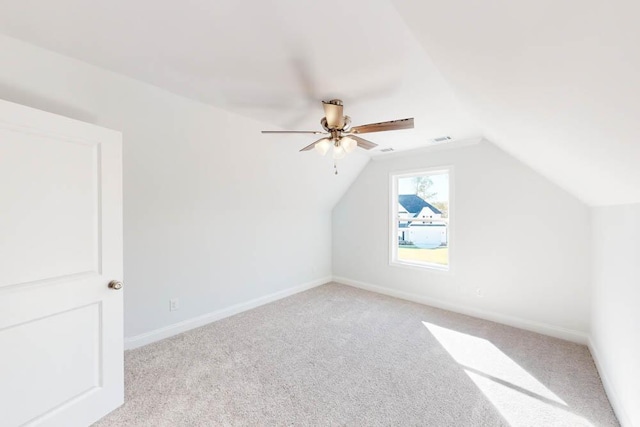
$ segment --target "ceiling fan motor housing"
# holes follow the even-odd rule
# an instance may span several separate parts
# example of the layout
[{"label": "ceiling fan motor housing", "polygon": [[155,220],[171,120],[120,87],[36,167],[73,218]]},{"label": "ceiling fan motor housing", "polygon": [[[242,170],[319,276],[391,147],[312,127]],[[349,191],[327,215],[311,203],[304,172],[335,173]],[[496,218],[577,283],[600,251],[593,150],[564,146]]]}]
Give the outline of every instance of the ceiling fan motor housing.
[{"label": "ceiling fan motor housing", "polygon": [[[351,120],[348,116],[343,115],[343,102],[338,99],[333,99],[329,101],[323,101],[323,105],[325,112],[325,116],[321,120],[322,127],[328,132],[337,131],[345,131],[350,128]],[[336,137],[340,137],[339,133]]]},{"label": "ceiling fan motor housing", "polygon": [[325,114],[325,117],[328,129],[333,130],[341,130],[344,126],[344,122],[343,105],[342,100],[334,99],[329,101],[323,101],[323,106]]},{"label": "ceiling fan motor housing", "polygon": [[332,133],[332,131],[347,132],[350,130],[351,126],[351,119],[348,115],[343,117],[344,124],[342,128],[340,129],[333,129],[329,127],[327,121],[326,117],[323,117],[320,122],[324,130],[330,133]]}]

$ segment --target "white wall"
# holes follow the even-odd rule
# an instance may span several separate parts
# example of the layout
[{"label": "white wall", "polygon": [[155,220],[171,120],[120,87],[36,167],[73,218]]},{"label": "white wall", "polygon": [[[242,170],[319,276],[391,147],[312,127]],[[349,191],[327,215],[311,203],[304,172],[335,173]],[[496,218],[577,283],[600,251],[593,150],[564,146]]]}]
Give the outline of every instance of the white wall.
[{"label": "white wall", "polygon": [[[313,153],[298,153],[297,149],[309,143],[306,139],[263,136],[258,131],[269,126],[169,93],[160,89],[0,35],[0,98],[122,131],[124,139],[124,212],[125,336],[129,337],[331,275],[331,208],[369,159],[355,153],[340,163],[340,175],[334,176],[330,159],[320,159]],[[169,312],[169,298],[180,298],[180,311]]]},{"label": "white wall", "polygon": [[593,287],[591,333],[591,348],[597,361],[599,370],[611,402],[622,424],[640,426],[640,204],[593,208]]},{"label": "white wall", "polygon": [[[424,151],[377,158],[369,164],[333,210],[333,272],[338,281],[363,285],[376,285],[376,289],[401,296],[417,297],[424,302],[578,341],[585,342],[588,329],[590,296],[589,267],[590,220],[587,206],[490,143],[483,143],[447,149],[443,146]],[[389,173],[449,165],[454,167],[451,246],[452,271],[448,273],[389,265]]]}]

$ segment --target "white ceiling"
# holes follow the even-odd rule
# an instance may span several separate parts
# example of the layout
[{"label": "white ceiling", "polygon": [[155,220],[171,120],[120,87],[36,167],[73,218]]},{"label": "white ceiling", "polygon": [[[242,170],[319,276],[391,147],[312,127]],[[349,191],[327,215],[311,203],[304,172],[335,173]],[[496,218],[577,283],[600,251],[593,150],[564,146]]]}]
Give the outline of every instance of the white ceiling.
[{"label": "white ceiling", "polygon": [[479,131],[459,107],[450,89],[390,3],[384,0],[373,3],[365,0],[312,2],[289,0],[250,3],[231,0],[184,0],[180,1],[116,0],[93,2],[78,0],[34,1],[3,1],[0,7],[0,32],[170,90],[265,122],[265,128],[321,130],[319,122],[324,115],[320,101],[336,97],[345,101],[345,113],[352,117],[354,125],[410,117],[416,117],[416,129],[370,136],[373,142],[399,149],[425,146],[429,139],[445,135],[461,138],[480,135]]},{"label": "white ceiling", "polygon": [[[640,202],[640,24],[640,4],[637,0],[611,1],[581,0],[489,0],[474,2],[459,0],[437,1],[393,0],[396,7],[453,88],[461,103],[481,123],[484,136],[588,203],[598,205]],[[553,207],[544,207],[545,212],[553,211]]]},{"label": "white ceiling", "polygon": [[358,124],[414,116],[416,120],[416,130],[371,134],[368,139],[399,150],[428,145],[429,139],[449,134],[458,139],[483,135],[588,203],[595,205],[640,202],[639,133],[640,26],[635,25],[639,7],[632,1],[617,2],[526,0],[447,1],[377,0],[305,2],[290,0],[251,3],[226,0],[132,1],[87,2],[83,0],[21,1],[0,0],[0,32],[264,122],[266,128],[318,129],[322,111],[319,100],[338,97],[345,101],[345,112]]}]

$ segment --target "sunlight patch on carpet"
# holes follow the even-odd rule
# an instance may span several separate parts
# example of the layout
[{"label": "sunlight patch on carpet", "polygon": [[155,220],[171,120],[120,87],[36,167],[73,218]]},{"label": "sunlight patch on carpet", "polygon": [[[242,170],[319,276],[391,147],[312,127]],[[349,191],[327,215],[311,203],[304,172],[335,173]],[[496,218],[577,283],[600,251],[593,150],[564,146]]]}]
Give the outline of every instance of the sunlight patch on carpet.
[{"label": "sunlight patch on carpet", "polygon": [[489,341],[427,322],[422,322],[443,347],[461,367],[474,383],[512,426],[539,425],[558,425],[593,426],[589,421],[571,412],[566,402],[559,397]]}]

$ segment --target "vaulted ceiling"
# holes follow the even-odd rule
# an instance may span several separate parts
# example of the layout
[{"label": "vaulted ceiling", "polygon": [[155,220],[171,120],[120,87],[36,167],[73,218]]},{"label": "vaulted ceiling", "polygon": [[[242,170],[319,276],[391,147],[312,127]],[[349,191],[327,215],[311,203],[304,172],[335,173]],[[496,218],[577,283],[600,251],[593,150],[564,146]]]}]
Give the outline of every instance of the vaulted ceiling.
[{"label": "vaulted ceiling", "polygon": [[550,0],[521,1],[493,0],[474,2],[460,0],[434,1],[393,0],[396,6],[417,38],[427,50],[465,108],[481,125],[484,136],[588,203],[596,205],[640,202],[640,72],[640,27],[637,23],[640,7],[638,1]]},{"label": "vaulted ceiling", "polygon": [[292,0],[257,2],[186,0],[172,2],[113,0],[109,2],[4,0],[0,2],[0,32],[166,89],[265,122],[265,128],[318,129],[322,111],[319,100],[340,97],[355,124],[415,116],[417,129],[369,136],[383,148],[406,149],[429,145],[432,138],[448,135],[457,139],[484,136],[588,203],[596,205],[640,202],[640,149],[638,120],[640,87],[636,77],[640,74],[639,28],[633,21],[639,7],[632,1],[619,2],[526,0],[517,2],[494,0],[475,2],[453,0],[445,2],[404,0],[303,2]]}]

